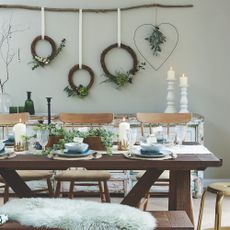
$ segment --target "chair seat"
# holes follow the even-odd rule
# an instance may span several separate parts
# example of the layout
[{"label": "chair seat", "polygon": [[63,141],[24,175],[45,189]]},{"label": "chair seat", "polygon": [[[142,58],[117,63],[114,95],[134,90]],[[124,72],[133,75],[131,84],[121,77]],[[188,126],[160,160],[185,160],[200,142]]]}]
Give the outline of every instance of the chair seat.
[{"label": "chair seat", "polygon": [[[51,171],[45,170],[18,170],[17,172],[21,178],[25,181],[30,181],[43,179],[47,179],[52,177],[53,173]],[[4,183],[4,180],[1,175],[0,178],[0,182],[3,183]]]},{"label": "chair seat", "polygon": [[[169,179],[169,171],[167,170],[165,170],[160,176],[158,179],[159,180],[164,180],[168,181]],[[138,179],[139,179],[144,175],[145,171],[138,173],[139,174],[135,177]]]},{"label": "chair seat", "polygon": [[221,182],[219,183],[215,183],[208,185],[208,188],[207,189],[209,192],[216,193],[220,192],[224,194],[222,195],[230,196],[230,183],[228,182]]},{"label": "chair seat", "polygon": [[100,181],[109,180],[111,176],[109,172],[105,171],[91,170],[76,170],[72,169],[74,170],[69,170],[62,172],[55,176],[55,179],[61,181],[96,181]]}]

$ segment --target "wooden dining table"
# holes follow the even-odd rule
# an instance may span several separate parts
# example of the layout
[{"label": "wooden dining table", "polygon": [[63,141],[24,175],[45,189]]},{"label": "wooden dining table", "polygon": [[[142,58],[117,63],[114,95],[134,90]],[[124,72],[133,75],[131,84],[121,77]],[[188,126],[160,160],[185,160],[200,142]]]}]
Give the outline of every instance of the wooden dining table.
[{"label": "wooden dining table", "polygon": [[153,183],[157,180],[164,170],[170,170],[169,198],[168,207],[169,210],[185,210],[193,223],[193,211],[191,201],[191,185],[190,174],[191,170],[204,170],[209,167],[220,167],[222,164],[222,160],[218,159],[214,154],[199,154],[195,153],[193,154],[178,154],[178,157],[174,159],[160,160],[151,160],[129,159],[120,154],[110,156],[108,155],[103,155],[100,159],[84,160],[57,160],[51,159],[46,156],[37,156],[30,154],[22,154],[10,159],[4,159],[0,160],[0,174],[13,190],[18,197],[34,197],[35,195],[18,174],[15,170],[65,170],[71,167],[83,167],[89,170],[146,170],[145,174],[143,175],[129,192],[122,200],[121,204],[129,205],[135,207],[137,207],[144,196],[149,190]]}]

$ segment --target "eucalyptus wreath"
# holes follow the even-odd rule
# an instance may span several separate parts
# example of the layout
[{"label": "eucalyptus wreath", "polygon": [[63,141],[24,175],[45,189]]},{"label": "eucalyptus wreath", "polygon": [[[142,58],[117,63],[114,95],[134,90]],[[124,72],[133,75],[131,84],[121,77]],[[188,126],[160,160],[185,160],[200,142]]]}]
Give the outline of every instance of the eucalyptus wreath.
[{"label": "eucalyptus wreath", "polygon": [[144,39],[150,42],[149,43],[151,47],[152,51],[153,49],[153,54],[154,56],[158,56],[158,55],[162,50],[161,46],[166,42],[166,36],[160,31],[159,26],[155,26],[154,25],[153,30],[150,36]]}]

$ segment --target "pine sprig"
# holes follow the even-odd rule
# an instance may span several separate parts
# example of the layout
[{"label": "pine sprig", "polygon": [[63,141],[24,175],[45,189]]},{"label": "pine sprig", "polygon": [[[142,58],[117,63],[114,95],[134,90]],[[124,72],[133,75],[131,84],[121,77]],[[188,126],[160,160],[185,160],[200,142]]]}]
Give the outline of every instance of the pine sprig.
[{"label": "pine sprig", "polygon": [[151,47],[152,51],[153,49],[153,54],[154,56],[158,56],[158,55],[162,50],[161,46],[166,42],[166,36],[160,31],[158,26],[154,26],[154,28],[150,36],[144,39],[150,42],[149,43]]}]

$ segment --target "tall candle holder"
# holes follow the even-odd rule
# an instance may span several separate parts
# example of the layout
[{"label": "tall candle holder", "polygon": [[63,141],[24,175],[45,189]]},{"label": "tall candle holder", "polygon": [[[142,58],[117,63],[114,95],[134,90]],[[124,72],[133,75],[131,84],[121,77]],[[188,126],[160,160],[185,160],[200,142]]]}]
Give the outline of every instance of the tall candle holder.
[{"label": "tall candle holder", "polygon": [[175,105],[175,96],[174,89],[175,79],[167,79],[168,85],[167,92],[168,90],[167,97],[167,107],[165,111],[165,113],[176,113],[177,111]]},{"label": "tall candle holder", "polygon": [[190,112],[188,110],[188,102],[187,93],[188,85],[186,84],[182,85],[180,85],[181,91],[180,107],[180,109],[179,113],[186,113]]},{"label": "tall candle holder", "polygon": [[46,97],[47,101],[48,111],[48,124],[52,123],[51,122],[51,101],[52,97]]}]

